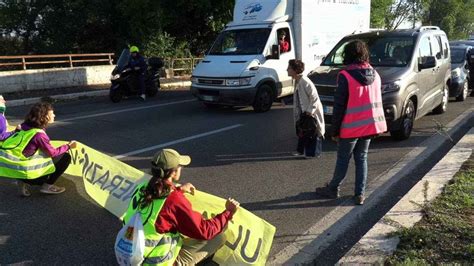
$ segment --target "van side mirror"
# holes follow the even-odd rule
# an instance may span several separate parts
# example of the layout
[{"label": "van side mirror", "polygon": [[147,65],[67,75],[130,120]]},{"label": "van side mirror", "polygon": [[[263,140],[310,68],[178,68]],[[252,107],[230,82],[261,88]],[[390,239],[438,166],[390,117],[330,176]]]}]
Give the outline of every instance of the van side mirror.
[{"label": "van side mirror", "polygon": [[433,56],[423,56],[425,57],[420,57],[418,62],[419,70],[433,68],[436,66],[436,58]]},{"label": "van side mirror", "polygon": [[271,59],[279,59],[280,57],[280,49],[279,45],[272,45],[271,52]]}]

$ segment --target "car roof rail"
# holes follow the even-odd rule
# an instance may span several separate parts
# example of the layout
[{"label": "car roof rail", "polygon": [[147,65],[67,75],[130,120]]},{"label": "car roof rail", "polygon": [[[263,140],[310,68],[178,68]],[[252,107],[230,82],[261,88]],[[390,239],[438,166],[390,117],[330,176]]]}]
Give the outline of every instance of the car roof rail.
[{"label": "car roof rail", "polygon": [[441,29],[437,26],[421,26],[417,31],[419,32],[429,30],[439,30]]},{"label": "car roof rail", "polygon": [[370,32],[377,31],[385,31],[388,29],[382,28],[370,28],[369,30]]}]

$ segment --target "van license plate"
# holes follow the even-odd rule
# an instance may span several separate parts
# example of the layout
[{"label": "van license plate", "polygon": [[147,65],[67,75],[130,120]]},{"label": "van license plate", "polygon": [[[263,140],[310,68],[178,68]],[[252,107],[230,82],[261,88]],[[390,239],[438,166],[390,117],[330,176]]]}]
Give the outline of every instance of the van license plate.
[{"label": "van license plate", "polygon": [[333,113],[333,107],[331,106],[323,106],[323,110],[324,114],[328,115],[332,115]]},{"label": "van license plate", "polygon": [[206,95],[202,95],[202,100],[207,101],[216,101],[215,97],[213,96]]}]

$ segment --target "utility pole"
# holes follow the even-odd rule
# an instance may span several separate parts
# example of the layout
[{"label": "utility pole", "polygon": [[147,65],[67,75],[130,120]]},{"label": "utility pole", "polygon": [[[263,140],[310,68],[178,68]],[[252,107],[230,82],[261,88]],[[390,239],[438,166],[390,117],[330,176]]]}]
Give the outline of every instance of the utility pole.
[{"label": "utility pole", "polygon": [[416,0],[413,0],[412,6],[413,14],[412,20],[413,22],[413,29],[415,29],[416,25]]}]

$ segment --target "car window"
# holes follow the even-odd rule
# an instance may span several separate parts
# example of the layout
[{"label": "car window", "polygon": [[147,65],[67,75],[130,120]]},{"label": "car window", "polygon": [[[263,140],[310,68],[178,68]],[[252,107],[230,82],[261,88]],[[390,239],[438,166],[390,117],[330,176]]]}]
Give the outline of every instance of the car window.
[{"label": "car window", "polygon": [[275,39],[274,44],[279,45],[280,45],[280,53],[285,53],[291,51],[291,43],[290,39],[289,30],[288,28],[282,28],[277,30],[277,34]]},{"label": "car window", "polygon": [[437,59],[441,59],[442,57],[441,41],[439,37],[440,36],[434,36],[430,38],[431,42],[432,50],[432,56],[433,54],[436,58]]},{"label": "car window", "polygon": [[211,48],[209,54],[212,55],[249,55],[262,53],[268,39],[270,33],[270,29],[240,29],[238,30],[230,30],[224,31],[220,33],[217,39]]},{"label": "car window", "polygon": [[[370,64],[374,66],[386,66],[403,67],[410,63],[413,52],[414,41],[414,37],[410,36],[396,36],[392,37],[380,36],[370,36],[363,38],[357,37],[367,43],[368,45],[370,56]],[[330,52],[322,64],[323,65],[343,65],[343,51],[345,46],[355,39],[353,38],[347,38],[338,43],[334,49]]]},{"label": "car window", "polygon": [[451,62],[455,64],[463,63],[465,61],[466,57],[466,53],[464,49],[452,49],[451,52]]},{"label": "car window", "polygon": [[444,53],[442,54],[444,54],[444,58],[448,58],[449,56],[449,43],[447,38],[444,34],[441,38],[443,42],[444,46],[443,44]]},{"label": "car window", "polygon": [[430,42],[428,38],[429,37],[424,37],[420,40],[419,49],[419,55],[420,57],[431,56],[432,54],[431,49]]}]

